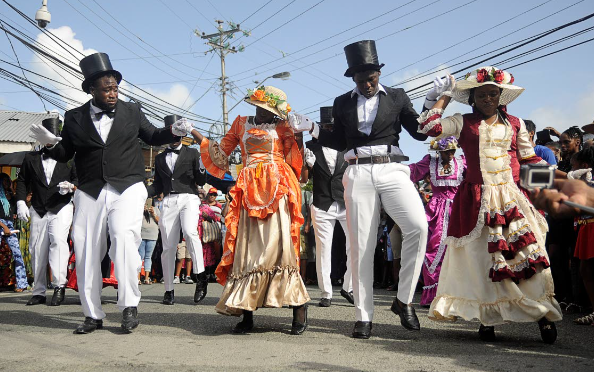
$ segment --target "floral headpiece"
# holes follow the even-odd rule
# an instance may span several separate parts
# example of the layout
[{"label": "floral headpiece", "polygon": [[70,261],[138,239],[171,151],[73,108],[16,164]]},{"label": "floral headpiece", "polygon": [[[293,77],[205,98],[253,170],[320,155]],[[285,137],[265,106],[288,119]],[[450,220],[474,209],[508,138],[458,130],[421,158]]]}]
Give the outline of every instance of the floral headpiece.
[{"label": "floral headpiece", "polygon": [[478,69],[465,75],[465,80],[479,83],[490,82],[494,82],[498,84],[513,84],[514,80],[513,75],[503,70],[500,70],[493,67],[488,66],[483,68]]},{"label": "floral headpiece", "polygon": [[453,136],[448,136],[450,137],[444,137],[440,139],[431,141],[430,146],[430,150],[441,151],[456,150],[458,147],[458,143],[457,139]]},{"label": "floral headpiece", "polygon": [[[248,96],[249,100],[257,102],[249,102],[254,104],[260,102],[265,103],[268,107],[272,109],[276,109],[278,113],[273,110],[269,110],[276,114],[280,113],[282,118],[286,118],[287,114],[292,110],[291,106],[287,103],[286,99],[286,95],[280,90],[273,87],[267,87],[261,86],[254,90],[248,88]],[[259,106],[263,105],[256,105]]]}]

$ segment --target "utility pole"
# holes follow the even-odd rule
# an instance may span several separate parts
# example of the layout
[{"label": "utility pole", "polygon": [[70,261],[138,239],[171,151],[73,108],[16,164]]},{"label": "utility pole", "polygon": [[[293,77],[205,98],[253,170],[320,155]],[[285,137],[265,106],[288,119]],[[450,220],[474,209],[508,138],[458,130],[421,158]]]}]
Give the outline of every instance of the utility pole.
[{"label": "utility pole", "polygon": [[220,20],[215,20],[218,24],[217,30],[219,32],[207,35],[203,32],[200,38],[208,40],[207,44],[212,48],[204,53],[215,52],[219,55],[221,62],[221,88],[222,98],[223,120],[223,124],[224,128],[223,135],[227,132],[229,122],[228,118],[227,101],[227,79],[225,71],[225,58],[227,54],[241,52],[244,50],[243,44],[236,49],[235,46],[230,46],[229,40],[233,38],[235,33],[239,32],[243,32],[244,36],[249,36],[249,32],[243,31],[240,28],[241,25],[229,22],[230,29],[225,31],[223,27],[224,21]]}]

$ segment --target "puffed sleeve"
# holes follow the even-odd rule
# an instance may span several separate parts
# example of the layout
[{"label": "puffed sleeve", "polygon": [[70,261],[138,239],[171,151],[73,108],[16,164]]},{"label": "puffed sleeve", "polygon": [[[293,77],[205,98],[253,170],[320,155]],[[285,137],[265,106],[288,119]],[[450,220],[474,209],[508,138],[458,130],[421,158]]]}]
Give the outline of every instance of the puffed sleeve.
[{"label": "puffed sleeve", "polygon": [[200,153],[203,165],[209,173],[216,177],[223,179],[226,173],[229,169],[229,163],[228,158],[232,151],[236,148],[240,141],[240,137],[241,129],[247,117],[238,116],[233,123],[230,129],[220,142],[212,141],[205,138],[202,141],[200,145]]},{"label": "puffed sleeve", "polygon": [[461,114],[456,114],[450,117],[442,118],[444,110],[440,109],[432,109],[423,112],[417,120],[419,124],[418,132],[433,137],[444,137],[453,136],[458,138],[462,129],[463,123],[463,118]]},{"label": "puffed sleeve", "polygon": [[417,182],[421,180],[429,173],[430,167],[430,161],[431,155],[428,154],[423,157],[423,159],[417,163],[409,164],[410,172],[410,178],[412,182]]},{"label": "puffed sleeve", "polygon": [[548,164],[543,159],[539,157],[535,154],[534,149],[530,140],[530,137],[523,120],[519,119],[520,123],[520,127],[517,136],[517,156],[520,164]]}]

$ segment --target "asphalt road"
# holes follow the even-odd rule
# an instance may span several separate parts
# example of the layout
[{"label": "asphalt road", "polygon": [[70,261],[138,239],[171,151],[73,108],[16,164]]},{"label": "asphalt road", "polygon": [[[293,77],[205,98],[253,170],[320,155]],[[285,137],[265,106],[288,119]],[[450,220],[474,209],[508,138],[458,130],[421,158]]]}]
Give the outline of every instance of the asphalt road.
[{"label": "asphalt road", "polygon": [[38,306],[26,307],[25,303],[32,293],[17,294],[12,292],[0,292],[0,371],[282,371],[316,370],[321,371],[550,371],[594,371],[594,327],[573,325],[572,321],[577,315],[568,315],[558,325],[559,337],[555,345],[546,345],[541,342],[537,324],[512,324],[496,327],[498,342],[484,343],[477,338],[478,322],[440,323],[428,320],[426,309],[417,309],[422,328],[420,332],[408,331],[399,325],[399,320],[389,309],[394,293],[376,289],[376,311],[372,336],[368,341],[350,338],[354,320],[354,308],[335,291],[333,305],[328,308],[318,308],[319,292],[317,287],[310,286],[309,328],[302,336],[289,335],[292,317],[291,309],[259,309],[254,316],[256,326],[251,334],[234,335],[229,332],[239,319],[216,314],[214,308],[222,289],[219,284],[210,284],[207,298],[196,306],[192,300],[194,285],[176,284],[176,303],[173,307],[160,304],[164,289],[162,284],[141,285],[143,296],[139,309],[140,326],[133,334],[120,333],[121,314],[115,304],[116,291],[111,288],[104,289],[106,318],[103,329],[87,335],[75,335],[71,332],[83,319],[77,292],[67,290],[65,303],[59,307]]}]

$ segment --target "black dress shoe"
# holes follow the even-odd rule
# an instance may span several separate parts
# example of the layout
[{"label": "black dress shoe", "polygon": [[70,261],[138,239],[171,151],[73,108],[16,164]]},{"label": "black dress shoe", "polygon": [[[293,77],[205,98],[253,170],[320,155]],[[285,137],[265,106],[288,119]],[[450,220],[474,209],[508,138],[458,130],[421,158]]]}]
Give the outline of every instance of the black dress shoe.
[{"label": "black dress shoe", "polygon": [[35,295],[30,298],[26,305],[29,306],[43,304],[47,303],[46,302],[46,297],[41,295]]},{"label": "black dress shoe", "polygon": [[553,322],[549,321],[545,318],[541,318],[538,322],[542,340],[548,344],[553,344],[556,340],[557,336],[557,332],[555,324]]},{"label": "black dress shoe", "polygon": [[175,301],[174,298],[174,290],[170,290],[172,291],[166,291],[164,295],[164,297],[162,303],[166,305],[173,305]]},{"label": "black dress shoe", "polygon": [[352,291],[350,292],[348,292],[343,289],[341,289],[340,293],[342,297],[344,297],[349,303],[354,304],[354,297]]},{"label": "black dress shoe", "polygon": [[319,303],[318,306],[321,307],[330,307],[331,305],[331,299],[327,298],[322,298]]},{"label": "black dress shoe", "polygon": [[99,329],[103,328],[103,324],[102,320],[97,320],[89,317],[85,317],[85,319],[83,323],[78,326],[74,332],[76,334],[87,334]]},{"label": "black dress shoe", "polygon": [[354,338],[365,339],[369,339],[371,334],[372,326],[372,322],[370,321],[357,321],[355,324],[352,334],[353,339]]},{"label": "black dress shoe", "polygon": [[[303,305],[296,308],[293,308],[293,316],[294,318],[292,323],[291,332],[292,335],[300,335],[304,333],[308,326],[307,313],[308,307],[307,303]],[[298,318],[298,313],[303,307],[304,309],[304,321],[303,323],[297,320]]]},{"label": "black dress shoe", "polygon": [[396,297],[391,307],[391,310],[400,317],[401,321],[401,325],[410,330],[420,330],[420,324],[416,315],[415,310],[412,305],[406,305],[402,306]]},{"label": "black dress shoe", "polygon": [[491,342],[496,341],[495,333],[494,331],[494,327],[492,326],[485,326],[481,324],[478,331],[479,335],[479,338],[483,341],[487,342]]},{"label": "black dress shoe", "polygon": [[121,328],[126,332],[129,333],[134,329],[138,327],[139,323],[138,319],[137,318],[137,307],[128,307],[123,310],[123,316],[121,324]]},{"label": "black dress shoe", "polygon": [[200,274],[198,274],[197,279],[196,287],[194,295],[194,303],[198,303],[204,299],[207,293],[208,280],[206,275],[204,272]]},{"label": "black dress shoe", "polygon": [[50,301],[50,306],[60,306],[60,304],[64,301],[65,293],[65,287],[55,287],[51,302]]}]

